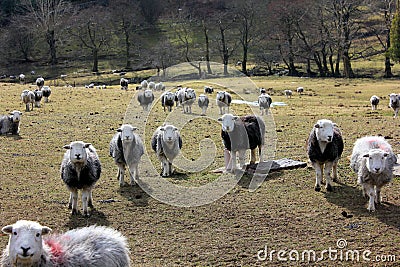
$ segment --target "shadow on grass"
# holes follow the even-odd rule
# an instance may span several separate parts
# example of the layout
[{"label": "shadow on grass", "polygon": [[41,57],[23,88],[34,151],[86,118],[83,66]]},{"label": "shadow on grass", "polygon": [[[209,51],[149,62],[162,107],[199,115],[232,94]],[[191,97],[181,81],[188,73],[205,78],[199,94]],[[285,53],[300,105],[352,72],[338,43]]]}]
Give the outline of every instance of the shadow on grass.
[{"label": "shadow on grass", "polygon": [[128,185],[121,187],[120,187],[118,191],[120,195],[124,197],[128,200],[130,201],[136,206],[144,207],[148,205],[148,200],[150,196],[139,186],[137,184],[133,186]]},{"label": "shadow on grass", "polygon": [[[266,177],[265,177],[258,175],[255,177],[254,178],[254,179],[258,180],[256,183],[261,185],[264,182],[270,180],[276,179],[282,175],[283,175],[283,172],[281,171],[274,171],[276,172],[272,172],[268,173]],[[238,185],[245,189],[249,189],[250,184],[252,180],[253,180],[253,174],[251,174],[245,173],[240,179],[238,183]]]},{"label": "shadow on grass", "polygon": [[[361,188],[357,186],[351,186],[341,183],[337,183],[341,186],[335,186],[333,192],[325,192],[325,198],[331,203],[344,208],[350,211],[352,215],[360,217],[373,216],[377,218],[382,222],[389,226],[392,226],[400,230],[400,206],[384,201],[380,204],[376,205],[376,212],[368,212],[367,207],[368,199],[363,196]],[[381,195],[384,196],[385,194],[385,187],[383,187]]]},{"label": "shadow on grass", "polygon": [[79,227],[83,227],[93,225],[97,225],[106,226],[110,225],[106,215],[102,212],[97,210],[94,208],[90,209],[89,208],[90,215],[89,217],[85,217],[80,211],[75,215],[70,215],[69,221],[64,225],[69,229],[73,229]]},{"label": "shadow on grass", "polygon": [[16,134],[17,135],[1,135],[7,138],[13,138],[14,140],[18,140],[23,139],[20,135]]}]

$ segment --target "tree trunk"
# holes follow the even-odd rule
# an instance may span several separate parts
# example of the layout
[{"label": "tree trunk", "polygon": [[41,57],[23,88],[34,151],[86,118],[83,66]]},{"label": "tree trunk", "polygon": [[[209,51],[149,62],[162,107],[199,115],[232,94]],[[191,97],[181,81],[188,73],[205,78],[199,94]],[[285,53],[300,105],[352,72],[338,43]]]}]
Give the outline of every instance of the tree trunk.
[{"label": "tree trunk", "polygon": [[93,65],[92,72],[96,72],[97,74],[98,70],[98,50],[97,48],[93,48],[92,50],[93,58]]},{"label": "tree trunk", "polygon": [[247,74],[247,61],[248,53],[248,49],[247,45],[243,44],[243,53],[242,66],[241,64],[242,68],[242,74],[243,72],[246,76]]},{"label": "tree trunk", "polygon": [[[390,57],[386,51],[385,59],[385,71],[384,78],[389,78],[393,77],[393,75],[391,69],[391,61]],[[386,37],[386,50],[387,52],[389,50],[390,46],[390,28],[389,30]]]},{"label": "tree trunk", "polygon": [[131,63],[130,54],[130,50],[131,44],[129,40],[129,32],[127,31],[125,31],[125,36],[126,52],[126,69],[129,70],[131,69]]},{"label": "tree trunk", "polygon": [[56,45],[55,34],[54,30],[48,30],[46,34],[46,40],[49,46],[50,51],[51,61],[50,61],[52,65],[54,65],[58,63],[56,53]]},{"label": "tree trunk", "polygon": [[211,68],[210,65],[210,59],[209,42],[208,30],[207,28],[204,21],[203,22],[203,29],[205,37],[206,51],[206,58],[207,72],[208,74],[212,74]]},{"label": "tree trunk", "polygon": [[351,62],[347,48],[343,53],[343,66],[344,76],[347,78],[354,78],[354,76],[355,76],[351,66]]}]

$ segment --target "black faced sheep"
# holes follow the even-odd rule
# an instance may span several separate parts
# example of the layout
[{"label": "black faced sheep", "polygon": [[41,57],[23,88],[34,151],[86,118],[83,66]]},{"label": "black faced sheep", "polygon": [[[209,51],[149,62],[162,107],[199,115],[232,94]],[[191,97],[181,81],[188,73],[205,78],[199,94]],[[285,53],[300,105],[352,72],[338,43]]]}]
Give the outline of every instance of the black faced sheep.
[{"label": "black faced sheep", "polygon": [[175,126],[167,124],[158,128],[154,133],[152,137],[151,144],[153,150],[155,151],[158,158],[161,162],[162,170],[161,176],[166,177],[172,175],[173,171],[172,164],[173,161],[179,153],[182,147],[182,140],[178,130]]},{"label": "black faced sheep", "polygon": [[376,110],[380,100],[378,96],[374,95],[372,96],[371,96],[370,100],[371,108],[372,110]]},{"label": "black faced sheep", "polygon": [[247,148],[251,150],[250,164],[254,164],[256,160],[256,149],[258,146],[259,156],[259,161],[262,162],[265,133],[265,124],[260,117],[253,115],[249,115],[240,117],[229,114],[225,114],[217,120],[223,123],[222,124],[221,136],[225,147],[224,149],[230,153],[224,153],[225,157],[225,169],[228,171],[235,172],[237,161],[236,153],[239,152],[239,161],[241,169],[245,164],[245,156]]},{"label": "black faced sheep", "polygon": [[264,111],[265,111],[265,115],[268,115],[270,107],[272,103],[272,99],[268,94],[264,93],[265,94],[261,94],[258,98],[258,102],[261,113],[261,116],[264,115]]},{"label": "black faced sheep", "polygon": [[128,90],[129,80],[125,79],[126,78],[121,78],[120,81],[121,90]]},{"label": "black faced sheep", "polygon": [[143,143],[140,137],[134,132],[137,128],[131,125],[127,124],[123,124],[117,131],[110,142],[110,156],[112,156],[116,165],[118,166],[118,179],[121,187],[125,185],[124,176],[126,167],[127,165],[129,170],[130,176],[130,180],[132,187],[139,178],[139,168],[138,168],[141,158],[144,153],[144,148]]},{"label": "black faced sheep", "polygon": [[40,77],[36,79],[36,84],[39,90],[40,89],[44,86],[44,78]]},{"label": "black faced sheep", "polygon": [[[21,94],[21,98],[22,102],[26,105],[26,110],[24,111],[28,111],[33,110],[33,109],[35,102],[35,93],[31,91],[27,90],[23,90],[23,92]],[[32,105],[32,107],[30,110],[30,105]]]},{"label": "black faced sheep", "polygon": [[359,139],[355,142],[350,162],[350,166],[357,174],[358,178],[358,182],[362,187],[364,195],[369,197],[368,211],[375,211],[375,203],[380,203],[381,199],[380,195],[381,187],[391,182],[393,175],[393,167],[397,160],[396,154],[395,156],[390,145],[383,137],[377,136],[368,136]]},{"label": "black faced sheep", "polygon": [[232,97],[231,96],[228,92],[224,91],[218,91],[217,93],[216,100],[216,105],[219,107],[220,113],[218,114],[222,115],[226,113],[229,113],[229,108],[232,101]]},{"label": "black faced sheep", "polygon": [[211,86],[204,86],[204,93],[207,94],[212,94],[214,91],[213,87]]},{"label": "black faced sheep", "polygon": [[70,230],[62,234],[48,234],[52,231],[50,228],[33,221],[20,220],[13,224],[3,227],[2,231],[9,236],[9,241],[4,251],[0,262],[1,266],[21,266],[54,267],[58,266],[71,267],[81,266],[92,267],[98,267],[102,266],[113,267],[130,267],[129,249],[127,239],[119,232],[109,227],[101,226],[91,226]]},{"label": "black faced sheep", "polygon": [[202,110],[201,116],[202,114],[202,116],[206,115],[206,113],[209,103],[209,98],[206,96],[208,95],[200,94],[198,100],[198,105]]},{"label": "black faced sheep", "polygon": [[337,181],[337,165],[343,151],[344,145],[341,132],[333,122],[325,119],[321,119],[315,124],[308,138],[307,145],[307,153],[312,165],[315,169],[316,175],[315,191],[320,191],[323,174],[325,174],[327,191],[332,191],[331,179],[330,175],[333,168],[333,180]]},{"label": "black faced sheep", "polygon": [[304,93],[304,88],[302,87],[298,87],[296,90],[299,95],[302,95],[303,91]]},{"label": "black faced sheep", "polygon": [[167,108],[169,112],[171,112],[173,107],[175,103],[175,97],[174,93],[170,92],[166,92],[161,95],[161,103],[165,113],[166,109]]},{"label": "black faced sheep", "polygon": [[19,130],[20,118],[22,114],[20,111],[15,110],[11,112],[10,111],[10,115],[6,115],[0,116],[0,134],[3,135],[11,134],[13,135],[17,135],[19,134]]},{"label": "black faced sheep", "polygon": [[154,100],[154,95],[152,91],[153,90],[147,89],[143,91],[141,91],[139,92],[137,98],[138,101],[140,106],[142,106],[143,110],[148,111],[149,111],[152,104]]},{"label": "black faced sheep", "polygon": [[398,114],[400,107],[400,96],[399,94],[391,93],[389,96],[389,107],[391,107],[394,111],[395,112],[394,117],[395,119],[398,115]]},{"label": "black faced sheep", "polygon": [[193,88],[183,88],[177,92],[177,98],[179,103],[182,107],[183,112],[186,113],[192,113],[192,109],[191,108],[196,98],[196,94]]},{"label": "black faced sheep", "polygon": [[41,92],[42,90],[42,93],[44,100],[45,103],[49,102],[49,98],[51,94],[51,90],[49,86],[43,86]]},{"label": "black faced sheep", "polygon": [[89,143],[85,143],[81,141],[76,141],[62,147],[67,150],[64,155],[61,165],[61,178],[66,185],[69,191],[70,191],[69,208],[72,208],[72,215],[77,214],[77,208],[78,190],[82,190],[82,199],[83,213],[85,216],[89,216],[88,206],[93,208],[92,195],[93,187],[100,177],[101,171],[101,165],[95,148]]}]

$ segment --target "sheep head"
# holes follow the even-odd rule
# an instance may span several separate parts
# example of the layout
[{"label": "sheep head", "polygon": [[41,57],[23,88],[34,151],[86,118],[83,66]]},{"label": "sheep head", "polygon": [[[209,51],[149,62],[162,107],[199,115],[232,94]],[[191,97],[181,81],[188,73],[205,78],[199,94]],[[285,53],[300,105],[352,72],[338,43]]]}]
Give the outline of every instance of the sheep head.
[{"label": "sheep head", "polygon": [[316,136],[318,141],[323,142],[332,142],[334,133],[334,129],[337,125],[331,121],[326,119],[321,119],[314,125],[315,131]]},{"label": "sheep head", "polygon": [[150,98],[153,94],[152,90],[148,89],[147,88],[144,92],[144,96],[147,98]]},{"label": "sheep head", "polygon": [[196,97],[195,92],[192,88],[187,88],[185,92],[186,99],[194,99]]},{"label": "sheep head", "polygon": [[175,95],[171,92],[167,92],[166,94],[165,92],[165,99],[168,100],[173,101],[175,99]]},{"label": "sheep head", "polygon": [[163,141],[167,143],[173,143],[176,139],[177,141],[178,128],[172,125],[165,125],[160,128],[160,129],[162,132]]},{"label": "sheep head", "polygon": [[20,220],[12,225],[8,225],[2,228],[2,232],[9,235],[9,243],[7,248],[9,253],[10,261],[14,266],[36,266],[35,263],[39,262],[42,254],[43,246],[42,240],[42,236],[47,234],[51,232],[51,229],[49,227],[43,226],[36,222],[23,220]]},{"label": "sheep head", "polygon": [[235,116],[231,114],[224,114],[222,117],[218,118],[218,121],[222,122],[222,130],[228,132],[232,132],[234,129],[235,125],[235,121],[236,121],[240,118],[237,116]]},{"label": "sheep head", "polygon": [[11,113],[9,114],[13,116],[10,116],[13,122],[19,122],[22,114],[23,113],[17,110],[13,110],[15,111],[9,112]]},{"label": "sheep head", "polygon": [[392,106],[397,104],[399,100],[399,94],[391,93],[389,96],[389,105]]},{"label": "sheep head", "polygon": [[128,124],[124,124],[116,131],[121,133],[121,138],[122,142],[131,142],[135,140],[134,131],[138,129],[137,128],[132,126]]},{"label": "sheep head", "polygon": [[380,149],[372,149],[367,153],[362,156],[367,159],[366,160],[366,166],[368,170],[370,173],[379,174],[385,169],[386,164],[386,160],[389,154],[386,152]]},{"label": "sheep head", "polygon": [[88,143],[85,143],[81,141],[76,141],[74,142],[73,142],[68,145],[63,146],[63,148],[69,150],[69,154],[70,160],[72,163],[85,163],[87,159],[87,153],[86,149],[92,144]]},{"label": "sheep head", "polygon": [[216,97],[216,98],[218,101],[222,101],[225,97],[226,91],[218,91]]},{"label": "sheep head", "polygon": [[202,103],[206,101],[207,97],[206,95],[202,94],[200,94],[198,100],[198,101]]}]

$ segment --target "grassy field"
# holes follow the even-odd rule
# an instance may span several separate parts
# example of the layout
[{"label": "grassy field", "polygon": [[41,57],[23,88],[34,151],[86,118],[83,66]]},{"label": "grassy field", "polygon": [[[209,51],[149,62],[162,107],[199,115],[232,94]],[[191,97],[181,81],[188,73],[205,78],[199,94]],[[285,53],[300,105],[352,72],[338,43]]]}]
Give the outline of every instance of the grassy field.
[{"label": "grassy field", "polygon": [[[274,107],[268,120],[274,119],[269,128],[277,140],[269,140],[276,158],[289,158],[306,162],[305,142],[314,123],[321,118],[331,119],[338,124],[343,133],[345,144],[344,154],[339,164],[339,183],[334,183],[334,192],[314,192],[315,172],[309,168],[270,173],[257,191],[249,192],[248,187],[251,177],[244,176],[232,190],[221,198],[209,204],[196,207],[177,207],[160,202],[137,186],[120,188],[116,177],[117,169],[108,153],[108,144],[116,130],[124,121],[140,126],[139,131],[146,144],[147,152],[140,169],[143,179],[164,180],[180,186],[199,186],[217,180],[221,175],[209,171],[223,166],[222,144],[219,135],[220,127],[215,121],[218,111],[215,105],[210,106],[207,117],[199,118],[200,109],[196,106],[191,114],[174,113],[177,117],[163,113],[160,103],[156,102],[151,113],[146,113],[137,105],[134,90],[122,91],[116,86],[104,90],[53,86],[50,102],[30,112],[24,112],[24,107],[19,98],[21,91],[29,86],[8,83],[0,84],[0,111],[4,114],[15,109],[23,110],[20,137],[0,137],[0,226],[10,224],[19,219],[36,220],[58,232],[93,224],[110,226],[122,231],[129,241],[133,266],[363,266],[397,266],[400,259],[400,179],[396,178],[382,190],[383,203],[373,214],[366,210],[367,200],[362,197],[360,188],[356,185],[356,175],[349,167],[348,157],[357,138],[367,135],[381,135],[387,137],[396,153],[400,152],[399,118],[394,119],[392,110],[388,108],[388,93],[400,91],[398,80],[345,79],[307,79],[283,77],[257,78],[242,83],[222,79],[184,82],[200,92],[205,83],[222,89],[224,84],[232,84],[234,96],[253,101],[257,99],[257,87],[268,87],[274,102],[284,102],[288,105]],[[93,193],[95,208],[88,219],[81,215],[71,216],[67,206],[69,193],[60,179],[59,169],[64,150],[62,146],[76,140],[90,142],[97,148],[103,168],[102,175]],[[177,168],[179,173],[167,179],[158,176],[160,167],[148,144],[154,129],[169,119],[181,125],[184,146]],[[301,252],[313,250],[319,258],[322,252],[329,249],[338,251],[332,253],[333,261],[325,251],[321,261],[301,261]],[[305,94],[300,97],[295,93],[289,100],[281,93],[285,88],[294,90],[299,86],[305,87]],[[380,95],[381,101],[377,111],[371,111],[368,100],[372,94]],[[235,104],[232,108],[238,115],[251,112],[251,106]],[[184,171],[193,167],[190,161],[200,164],[210,163],[207,167],[193,173]],[[360,260],[346,260],[346,252],[360,251]],[[211,140],[215,147],[205,148],[200,144],[203,139]],[[8,236],[0,237],[0,250],[7,245]],[[371,250],[368,262],[362,258],[362,253]],[[281,256],[288,260],[283,261],[278,258],[278,250],[286,251]],[[338,247],[337,241],[346,239],[347,245]],[[290,261],[289,256],[295,257],[299,253],[299,261]],[[379,256],[386,257],[387,262],[377,262]],[[175,87],[177,82],[169,82],[167,88]],[[396,255],[397,263],[392,261],[391,255]],[[240,94],[247,88],[248,94]],[[353,216],[342,216],[343,212]]]}]

